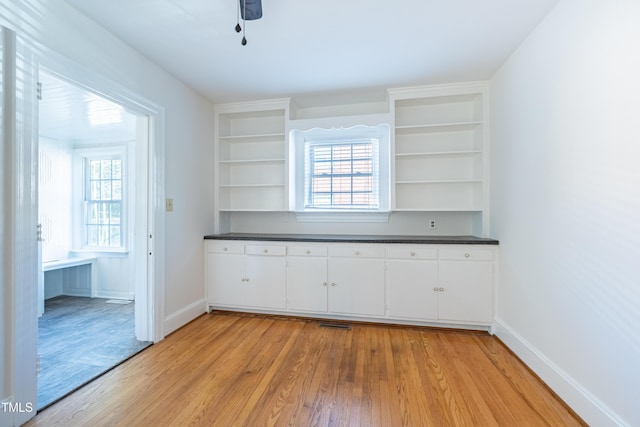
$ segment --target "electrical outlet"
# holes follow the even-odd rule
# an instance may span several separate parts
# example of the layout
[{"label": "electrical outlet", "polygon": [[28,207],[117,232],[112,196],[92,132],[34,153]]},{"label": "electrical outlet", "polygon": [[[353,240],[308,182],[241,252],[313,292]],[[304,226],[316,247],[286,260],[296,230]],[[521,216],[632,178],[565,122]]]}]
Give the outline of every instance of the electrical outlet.
[{"label": "electrical outlet", "polygon": [[435,219],[431,219],[428,224],[429,224],[428,226],[430,230],[435,230],[436,228],[436,221]]},{"label": "electrical outlet", "polygon": [[167,198],[166,201],[166,211],[168,212],[172,212],[173,210],[173,199],[171,198]]}]

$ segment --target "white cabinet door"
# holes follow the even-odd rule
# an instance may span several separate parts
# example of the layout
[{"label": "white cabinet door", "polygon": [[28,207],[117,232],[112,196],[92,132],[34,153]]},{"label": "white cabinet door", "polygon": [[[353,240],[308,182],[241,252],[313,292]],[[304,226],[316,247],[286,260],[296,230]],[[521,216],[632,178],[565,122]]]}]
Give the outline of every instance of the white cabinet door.
[{"label": "white cabinet door", "polygon": [[293,310],[316,312],[327,312],[327,259],[322,257],[301,257],[293,256],[288,258],[287,273],[287,308]]},{"label": "white cabinet door", "polygon": [[394,318],[411,318],[423,320],[438,320],[438,292],[433,289],[438,287],[438,261],[400,260],[388,260],[387,265],[386,279],[387,277],[388,315]]},{"label": "white cabinet door", "polygon": [[342,258],[330,258],[328,266],[329,290],[329,312],[350,315],[366,315],[383,316],[385,311],[385,297],[384,293],[385,271],[384,259],[362,259],[346,257]]},{"label": "white cabinet door", "polygon": [[473,261],[440,261],[439,266],[439,305],[439,319],[446,320],[477,322],[493,322],[493,264],[489,262]]},{"label": "white cabinet door", "polygon": [[242,254],[229,254],[209,253],[206,256],[207,276],[207,303],[215,305],[242,305],[246,289],[245,274],[245,256]]},{"label": "white cabinet door", "polygon": [[242,305],[265,308],[271,308],[284,309],[286,306],[286,259],[282,256],[246,255],[246,268],[245,283],[246,291]]}]

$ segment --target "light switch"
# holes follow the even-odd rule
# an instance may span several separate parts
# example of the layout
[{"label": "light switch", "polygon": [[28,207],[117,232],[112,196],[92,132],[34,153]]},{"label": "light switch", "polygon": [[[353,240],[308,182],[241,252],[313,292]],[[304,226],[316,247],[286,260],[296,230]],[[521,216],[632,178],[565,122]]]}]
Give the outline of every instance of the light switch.
[{"label": "light switch", "polygon": [[173,199],[171,198],[167,198],[166,201],[166,211],[168,212],[172,212],[173,210]]}]

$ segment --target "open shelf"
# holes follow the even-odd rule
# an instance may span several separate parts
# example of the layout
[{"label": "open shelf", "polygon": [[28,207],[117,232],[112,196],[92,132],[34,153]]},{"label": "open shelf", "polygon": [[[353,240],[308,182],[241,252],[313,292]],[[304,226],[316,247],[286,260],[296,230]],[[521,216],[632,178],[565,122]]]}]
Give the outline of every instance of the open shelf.
[{"label": "open shelf", "polygon": [[217,113],[217,132],[216,145],[218,177],[216,210],[229,212],[238,211],[277,211],[286,210],[288,205],[287,190],[287,156],[285,125],[288,113],[287,103],[283,101],[274,103],[258,103],[232,104],[221,106]]},{"label": "open shelf", "polygon": [[441,90],[418,89],[414,92],[407,90],[391,92],[395,115],[394,144],[395,154],[394,197],[394,210],[401,212],[418,212],[422,211],[483,213],[486,208],[484,204],[486,163],[485,153],[484,98],[485,94],[482,88],[474,88],[465,93],[443,95]]}]

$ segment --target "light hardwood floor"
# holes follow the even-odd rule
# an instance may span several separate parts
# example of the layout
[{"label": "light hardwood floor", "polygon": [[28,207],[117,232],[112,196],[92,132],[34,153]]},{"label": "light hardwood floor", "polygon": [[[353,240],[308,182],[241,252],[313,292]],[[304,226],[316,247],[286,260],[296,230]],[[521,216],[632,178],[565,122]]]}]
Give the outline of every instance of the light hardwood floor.
[{"label": "light hardwood floor", "polygon": [[576,426],[585,424],[578,418],[496,338],[484,333],[419,328],[353,324],[350,330],[320,327],[316,321],[225,313],[202,316],[75,393],[38,414],[27,426],[316,426]]}]

